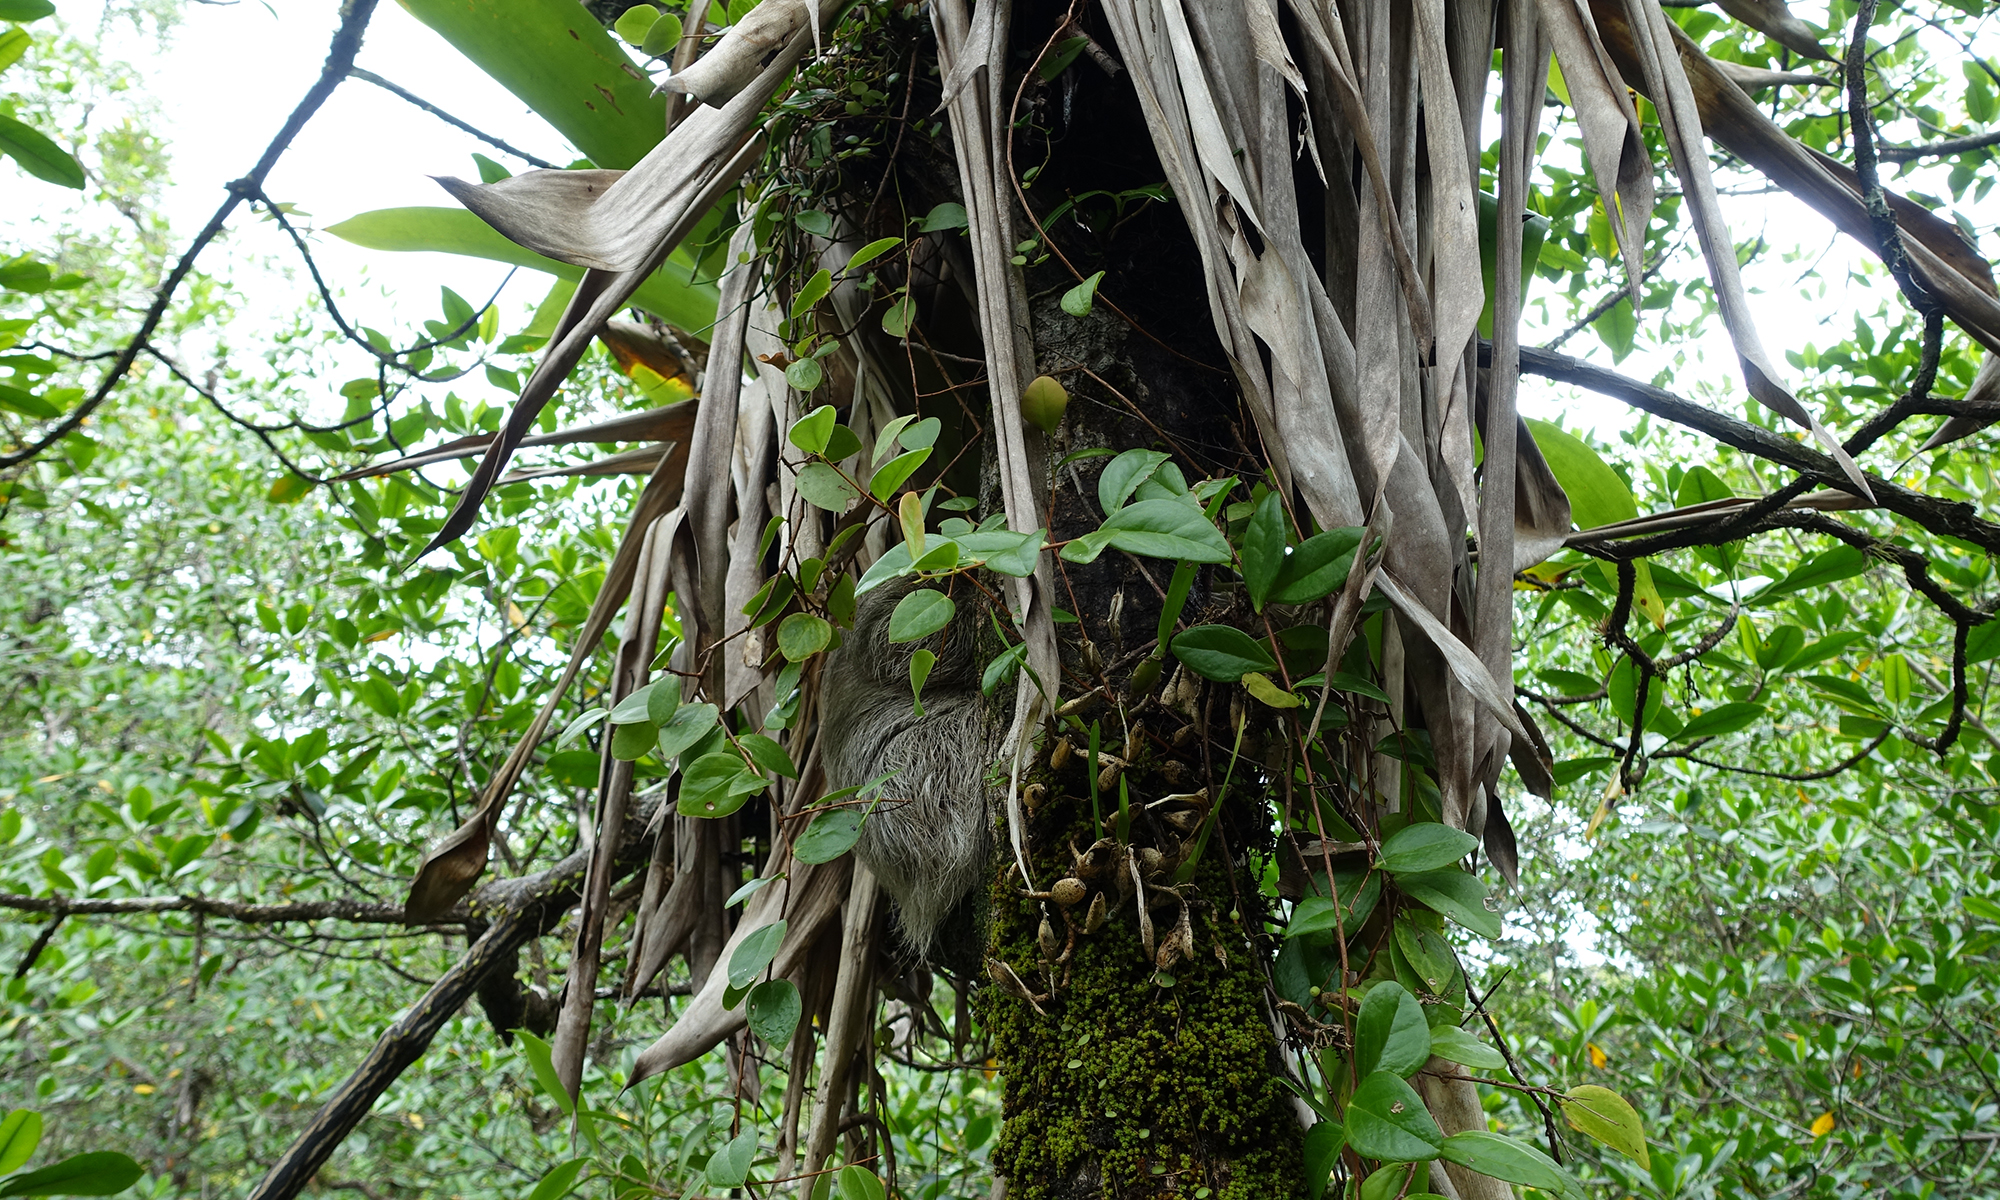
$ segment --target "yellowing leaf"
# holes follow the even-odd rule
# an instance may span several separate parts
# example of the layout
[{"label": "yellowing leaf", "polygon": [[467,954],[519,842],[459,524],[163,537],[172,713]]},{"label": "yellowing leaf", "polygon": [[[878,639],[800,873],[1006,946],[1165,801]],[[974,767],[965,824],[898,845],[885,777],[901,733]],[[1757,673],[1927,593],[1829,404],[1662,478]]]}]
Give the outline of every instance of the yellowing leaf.
[{"label": "yellowing leaf", "polygon": [[1586,1046],[1589,1059],[1592,1066],[1598,1069],[1603,1069],[1608,1063],[1608,1056],[1596,1043],[1592,1042]]},{"label": "yellowing leaf", "polygon": [[[1631,1104],[1615,1092],[1597,1085],[1582,1085],[1570,1090],[1559,1102],[1566,1119],[1571,1126],[1650,1169],[1650,1158],[1641,1119]],[[1602,1051],[1591,1044],[1593,1061],[1603,1058]]]},{"label": "yellowing leaf", "polygon": [[1283,709],[1298,707],[1304,702],[1297,696],[1283,689],[1273,682],[1264,674],[1249,672],[1242,677],[1242,684],[1249,693],[1267,706]]},{"label": "yellowing leaf", "polygon": [[1836,1120],[1831,1112],[1824,1112],[1814,1120],[1810,1128],[1812,1135],[1816,1138],[1822,1137],[1831,1132],[1836,1127]]},{"label": "yellowing leaf", "polygon": [[519,608],[517,604],[510,600],[507,604],[507,614],[510,622],[516,630],[524,629],[528,623],[528,619],[523,611]]}]

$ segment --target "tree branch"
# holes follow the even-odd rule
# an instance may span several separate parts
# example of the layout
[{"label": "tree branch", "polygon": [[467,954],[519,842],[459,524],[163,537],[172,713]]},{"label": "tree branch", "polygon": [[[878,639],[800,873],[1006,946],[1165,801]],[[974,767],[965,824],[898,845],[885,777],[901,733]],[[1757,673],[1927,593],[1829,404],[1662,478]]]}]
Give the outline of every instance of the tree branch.
[{"label": "tree branch", "polygon": [[197,257],[221,231],[239,204],[261,191],[263,182],[298,133],[345,78],[360,47],[365,30],[379,0],[343,0],[340,22],[319,77],[297,106],[247,175],[228,184],[228,198],[215,212],[161,284],[136,333],[121,350],[94,392],[40,437],[17,451],[0,453],[0,470],[31,460],[82,425],[85,419],[110,396],[127,374],[164,317],[179,286],[191,272]]},{"label": "tree branch", "polygon": [[1989,131],[1982,133],[1912,145],[1881,144],[1877,145],[1877,156],[1880,160],[1892,162],[1907,162],[1929,157],[1942,157],[1993,146],[2000,145],[2000,131]]},{"label": "tree branch", "polygon": [[[1560,354],[1524,347],[1521,352],[1521,370],[1530,374],[1582,387],[1701,433],[1725,445],[1798,471],[1814,483],[1852,493],[1853,486],[1833,460],[1806,445],[1619,373]],[[1865,476],[1880,506],[1935,534],[1959,538],[1994,553],[2000,553],[2000,526],[1981,518],[1972,504],[1941,499],[1908,489],[1871,473]],[[1974,404],[1930,398],[1909,404],[1907,414],[1960,413],[1977,416],[1992,408],[2000,417],[2000,405]],[[1490,343],[1480,342],[1481,365],[1490,359]]]},{"label": "tree branch", "polygon": [[250,924],[272,924],[297,921],[337,920],[360,923],[428,926],[461,924],[474,918],[472,910],[463,904],[446,916],[426,921],[409,921],[402,906],[343,899],[265,905],[236,903],[192,895],[104,899],[67,898],[57,895],[42,897],[0,894],[0,908],[53,915],[61,919],[73,915],[135,915],[186,912]]},{"label": "tree branch", "polygon": [[493,147],[542,169],[560,169],[554,164],[513,146],[499,138],[489,135],[384,78],[364,69],[352,66],[348,72],[349,76],[374,84]]},{"label": "tree branch", "polygon": [[[392,1082],[424,1053],[435,1034],[471,1000],[492,971],[512,966],[521,947],[553,928],[579,899],[592,850],[580,849],[538,875],[494,882],[481,889],[468,905],[474,919],[491,922],[470,948],[408,1011],[387,1028],[347,1080],[337,1090],[251,1192],[246,1200],[294,1200]],[[612,876],[619,879],[647,861],[650,853],[645,831],[660,800],[655,797],[629,820],[619,846]]]}]

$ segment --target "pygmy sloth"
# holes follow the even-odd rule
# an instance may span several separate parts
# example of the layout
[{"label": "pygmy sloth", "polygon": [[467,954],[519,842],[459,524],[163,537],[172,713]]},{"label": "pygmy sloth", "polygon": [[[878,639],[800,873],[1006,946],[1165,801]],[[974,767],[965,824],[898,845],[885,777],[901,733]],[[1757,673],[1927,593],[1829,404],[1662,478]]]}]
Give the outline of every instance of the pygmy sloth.
[{"label": "pygmy sloth", "polygon": [[[882,802],[867,820],[854,851],[896,902],[906,942],[919,957],[928,958],[940,924],[981,879],[991,846],[985,780],[994,753],[984,714],[974,644],[979,605],[961,596],[957,616],[943,631],[919,641],[890,644],[887,630],[895,605],[919,585],[901,580],[877,587],[859,599],[853,628],[827,662],[821,688],[820,750],[830,790],[859,786],[890,770],[898,772],[881,787]],[[913,714],[909,662],[919,648],[938,656],[922,692],[923,717]]]}]

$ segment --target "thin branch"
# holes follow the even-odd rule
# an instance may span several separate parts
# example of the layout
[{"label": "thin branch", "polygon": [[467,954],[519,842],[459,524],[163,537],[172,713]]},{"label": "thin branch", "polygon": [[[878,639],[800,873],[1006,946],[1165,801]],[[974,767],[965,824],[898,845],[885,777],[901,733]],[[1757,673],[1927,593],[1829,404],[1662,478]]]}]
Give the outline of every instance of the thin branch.
[{"label": "thin branch", "polygon": [[403,906],[348,899],[271,904],[245,904],[193,895],[119,898],[71,898],[55,895],[44,897],[0,894],[0,909],[49,914],[61,919],[72,915],[192,913],[250,924],[272,924],[297,921],[337,920],[357,923],[425,926],[461,924],[474,918],[473,910],[463,905],[444,917],[414,922],[405,915]]},{"label": "thin branch", "polygon": [[247,175],[227,184],[228,195],[159,286],[139,328],[118,355],[94,392],[41,436],[18,451],[0,453],[0,470],[31,460],[81,426],[125,378],[155,330],[159,327],[177,290],[191,272],[198,256],[220,233],[238,206],[261,191],[263,182],[299,132],[345,78],[360,47],[363,35],[379,0],[343,0],[340,22],[318,79],[295,108]]},{"label": "thin branch", "polygon": [[542,169],[560,169],[557,165],[517,148],[494,136],[487,134],[382,77],[359,67],[351,67],[347,73],[352,77],[376,85],[493,147]]},{"label": "thin branch", "polygon": [[2000,130],[1912,145],[1881,144],[1877,148],[1878,159],[1893,162],[1907,162],[1929,157],[1942,157],[2000,145]]}]

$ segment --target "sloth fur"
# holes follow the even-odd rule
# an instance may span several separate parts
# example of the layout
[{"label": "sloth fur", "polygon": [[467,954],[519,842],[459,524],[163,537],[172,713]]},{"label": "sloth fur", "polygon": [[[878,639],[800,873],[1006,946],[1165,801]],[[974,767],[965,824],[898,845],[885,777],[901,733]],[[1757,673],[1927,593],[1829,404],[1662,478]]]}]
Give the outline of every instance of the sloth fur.
[{"label": "sloth fur", "polygon": [[[980,672],[975,656],[976,604],[960,599],[958,616],[943,631],[917,642],[890,644],[887,631],[894,607],[915,585],[900,580],[874,589],[859,599],[854,627],[828,661],[820,690],[820,746],[829,789],[860,786],[889,770],[898,772],[881,787],[882,802],[866,821],[855,851],[895,901],[906,943],[921,958],[929,958],[940,924],[982,879],[991,844],[985,779],[993,754],[980,691]],[[922,692],[923,717],[914,714],[908,664],[918,648],[938,656]]]}]

